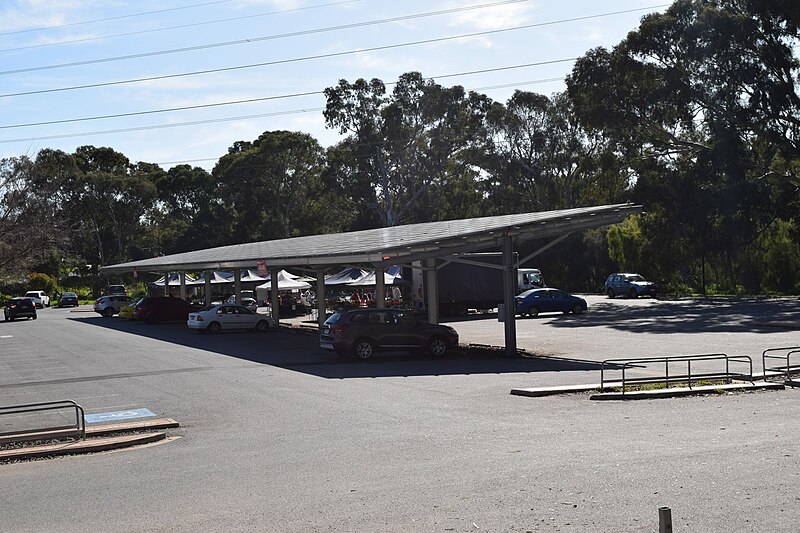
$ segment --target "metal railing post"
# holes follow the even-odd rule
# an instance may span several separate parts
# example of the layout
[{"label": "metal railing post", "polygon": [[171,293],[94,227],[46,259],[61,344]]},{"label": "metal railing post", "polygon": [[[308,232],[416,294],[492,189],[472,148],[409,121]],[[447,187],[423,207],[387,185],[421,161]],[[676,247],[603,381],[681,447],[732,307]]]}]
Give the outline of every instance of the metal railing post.
[{"label": "metal railing post", "polygon": [[671,510],[669,507],[663,506],[658,509],[659,515],[659,533],[673,533]]}]

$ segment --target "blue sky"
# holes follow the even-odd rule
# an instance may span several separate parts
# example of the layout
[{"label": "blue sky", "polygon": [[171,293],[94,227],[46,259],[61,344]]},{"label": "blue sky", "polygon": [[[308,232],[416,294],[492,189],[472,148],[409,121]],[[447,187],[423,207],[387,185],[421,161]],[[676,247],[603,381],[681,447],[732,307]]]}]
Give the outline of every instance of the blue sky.
[{"label": "blue sky", "polygon": [[34,155],[44,147],[72,152],[81,145],[108,146],[126,155],[130,160],[157,163],[167,168],[183,162],[210,169],[235,141],[251,141],[267,130],[289,130],[310,133],[325,147],[338,142],[338,133],[325,127],[321,109],[326,105],[322,91],[342,79],[379,78],[389,84],[404,72],[417,71],[445,86],[460,85],[504,102],[518,89],[549,95],[564,89],[563,79],[571,70],[573,59],[598,46],[614,47],[649,12],[664,11],[668,3],[655,0],[458,0],[184,0],[171,2],[144,0],[4,0],[0,10],[0,157]]}]

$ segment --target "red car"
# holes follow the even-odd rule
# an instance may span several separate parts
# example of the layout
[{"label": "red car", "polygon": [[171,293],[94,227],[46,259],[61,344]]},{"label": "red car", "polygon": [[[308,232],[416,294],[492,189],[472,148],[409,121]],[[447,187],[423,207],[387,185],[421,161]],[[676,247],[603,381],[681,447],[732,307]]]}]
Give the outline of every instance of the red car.
[{"label": "red car", "polygon": [[177,321],[187,321],[189,312],[196,309],[186,301],[179,298],[164,296],[162,297],[146,297],[136,302],[133,313],[135,319],[144,321],[145,323],[152,324],[160,322]]}]

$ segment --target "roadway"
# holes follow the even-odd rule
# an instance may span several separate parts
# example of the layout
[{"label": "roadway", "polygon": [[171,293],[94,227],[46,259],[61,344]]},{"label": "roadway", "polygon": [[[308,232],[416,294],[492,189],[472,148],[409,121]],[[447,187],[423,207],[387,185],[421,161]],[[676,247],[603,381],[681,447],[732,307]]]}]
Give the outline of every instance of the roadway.
[{"label": "roadway", "polygon": [[[657,531],[658,506],[671,506],[676,531],[795,531],[800,515],[797,493],[800,431],[792,416],[800,407],[800,392],[794,390],[632,402],[591,402],[586,393],[546,398],[512,397],[511,388],[597,382],[602,358],[728,351],[756,355],[770,346],[798,345],[796,300],[697,301],[613,300],[590,296],[590,312],[579,316],[548,315],[518,322],[519,346],[543,357],[512,359],[451,354],[443,360],[392,354],[365,363],[345,361],[317,348],[317,338],[292,331],[199,335],[178,324],[150,326],[68,309],[43,309],[37,321],[0,322],[0,405],[73,398],[90,414],[143,408],[182,423],[167,443],[111,453],[0,465],[0,532],[311,531],[616,531]],[[464,342],[501,345],[504,330],[493,316],[453,321]]]}]

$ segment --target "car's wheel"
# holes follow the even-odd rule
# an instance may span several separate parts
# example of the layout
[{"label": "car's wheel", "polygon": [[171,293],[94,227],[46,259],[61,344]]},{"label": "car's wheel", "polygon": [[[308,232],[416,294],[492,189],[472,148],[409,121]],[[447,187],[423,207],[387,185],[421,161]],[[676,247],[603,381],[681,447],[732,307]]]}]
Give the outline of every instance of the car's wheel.
[{"label": "car's wheel", "polygon": [[266,320],[259,320],[256,324],[254,329],[258,332],[264,332],[269,330],[270,326],[268,321]]},{"label": "car's wheel", "polygon": [[108,318],[108,317],[112,317],[115,313],[114,309],[110,307],[108,307],[102,311],[102,316]]},{"label": "car's wheel", "polygon": [[353,351],[356,357],[363,360],[368,359],[372,357],[375,350],[374,342],[365,338],[363,338],[356,341]]},{"label": "car's wheel", "polygon": [[638,296],[638,294],[636,290],[634,289],[630,289],[629,293],[629,297],[633,299],[637,298]]},{"label": "car's wheel", "polygon": [[437,357],[441,357],[445,355],[448,349],[446,341],[441,337],[434,337],[429,341],[427,350],[429,354]]},{"label": "car's wheel", "polygon": [[208,326],[206,330],[209,334],[214,334],[218,333],[221,329],[221,327],[220,323],[216,322],[211,322]]},{"label": "car's wheel", "polygon": [[582,305],[576,303],[572,308],[571,312],[574,314],[580,314],[583,312],[583,308]]},{"label": "car's wheel", "polygon": [[607,293],[608,297],[612,299],[615,297],[615,293],[613,289],[609,288],[607,291]]},{"label": "car's wheel", "polygon": [[14,317],[6,317],[6,321],[14,321]]},{"label": "car's wheel", "polygon": [[531,306],[528,310],[527,314],[531,317],[537,317],[539,313],[539,310],[535,306]]}]

